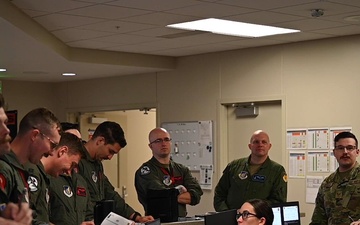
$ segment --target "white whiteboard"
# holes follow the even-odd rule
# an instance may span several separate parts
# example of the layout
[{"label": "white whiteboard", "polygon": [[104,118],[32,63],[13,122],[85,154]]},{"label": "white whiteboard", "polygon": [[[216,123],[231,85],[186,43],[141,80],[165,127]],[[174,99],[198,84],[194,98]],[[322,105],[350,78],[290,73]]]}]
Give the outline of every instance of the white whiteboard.
[{"label": "white whiteboard", "polygon": [[201,165],[207,165],[213,167],[213,134],[212,121],[196,121],[194,122],[179,122],[163,123],[162,126],[164,128],[169,132],[172,139],[172,147],[171,156],[174,161],[182,164],[186,166],[191,170],[196,171],[201,171]]}]

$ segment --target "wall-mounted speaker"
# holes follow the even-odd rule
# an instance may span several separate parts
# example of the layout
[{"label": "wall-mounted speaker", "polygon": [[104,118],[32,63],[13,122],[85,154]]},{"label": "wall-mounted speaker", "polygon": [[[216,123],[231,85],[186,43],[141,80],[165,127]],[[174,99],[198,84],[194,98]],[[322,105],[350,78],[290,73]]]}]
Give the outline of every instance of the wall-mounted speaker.
[{"label": "wall-mounted speaker", "polygon": [[235,109],[235,113],[237,117],[254,117],[258,116],[259,112],[259,107],[255,106],[240,106]]}]

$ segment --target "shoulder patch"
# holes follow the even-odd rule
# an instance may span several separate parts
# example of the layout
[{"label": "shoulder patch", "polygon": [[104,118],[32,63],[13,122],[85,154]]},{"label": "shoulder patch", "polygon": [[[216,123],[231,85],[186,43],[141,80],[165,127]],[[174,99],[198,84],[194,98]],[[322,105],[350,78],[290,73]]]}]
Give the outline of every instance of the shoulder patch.
[{"label": "shoulder patch", "polygon": [[2,174],[0,174],[0,187],[4,190],[7,184],[7,181],[4,175]]},{"label": "shoulder patch", "polygon": [[283,177],[284,182],[287,182],[288,181],[288,177],[286,173]]},{"label": "shoulder patch", "polygon": [[73,196],[73,193],[70,186],[68,185],[64,185],[63,188],[63,192],[66,196],[70,198],[71,197]]},{"label": "shoulder patch", "polygon": [[29,176],[27,182],[29,186],[29,190],[32,192],[36,192],[38,189],[38,184],[39,186],[38,182],[37,178],[36,178],[33,176]]},{"label": "shoulder patch", "polygon": [[149,167],[147,166],[143,166],[140,171],[141,175],[146,175],[150,173],[151,172]]}]

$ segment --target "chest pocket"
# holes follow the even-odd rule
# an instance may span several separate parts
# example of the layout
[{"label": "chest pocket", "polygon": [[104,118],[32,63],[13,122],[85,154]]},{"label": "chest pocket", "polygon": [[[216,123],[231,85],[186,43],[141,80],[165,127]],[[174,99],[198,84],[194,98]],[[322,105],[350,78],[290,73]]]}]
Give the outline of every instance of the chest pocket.
[{"label": "chest pocket", "polygon": [[351,189],[347,191],[346,194],[350,194],[350,198],[347,207],[349,210],[356,211],[356,209],[358,209],[360,201],[360,180],[354,180],[350,182],[348,188]]}]

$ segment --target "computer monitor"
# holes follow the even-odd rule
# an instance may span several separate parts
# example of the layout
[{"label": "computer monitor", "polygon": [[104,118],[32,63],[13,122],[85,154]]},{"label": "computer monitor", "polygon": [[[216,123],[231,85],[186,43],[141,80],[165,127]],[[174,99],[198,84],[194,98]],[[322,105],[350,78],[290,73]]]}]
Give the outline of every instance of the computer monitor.
[{"label": "computer monitor", "polygon": [[232,209],[234,210],[229,210],[221,212],[218,212],[213,214],[205,215],[204,219],[205,223],[205,225],[222,225],[220,224],[227,225],[237,225],[236,217],[237,211],[236,209]]},{"label": "computer monitor", "polygon": [[174,222],[178,221],[178,206],[177,197],[179,193],[177,189],[171,188],[173,189],[154,190],[150,189],[147,190],[147,205],[146,214],[148,215],[152,215],[155,219],[159,218],[161,222],[161,223],[168,222]]},{"label": "computer monitor", "polygon": [[291,202],[277,203],[272,205],[272,209],[274,214],[274,220],[273,225],[300,225],[300,210],[299,203],[298,201],[295,201]]}]

